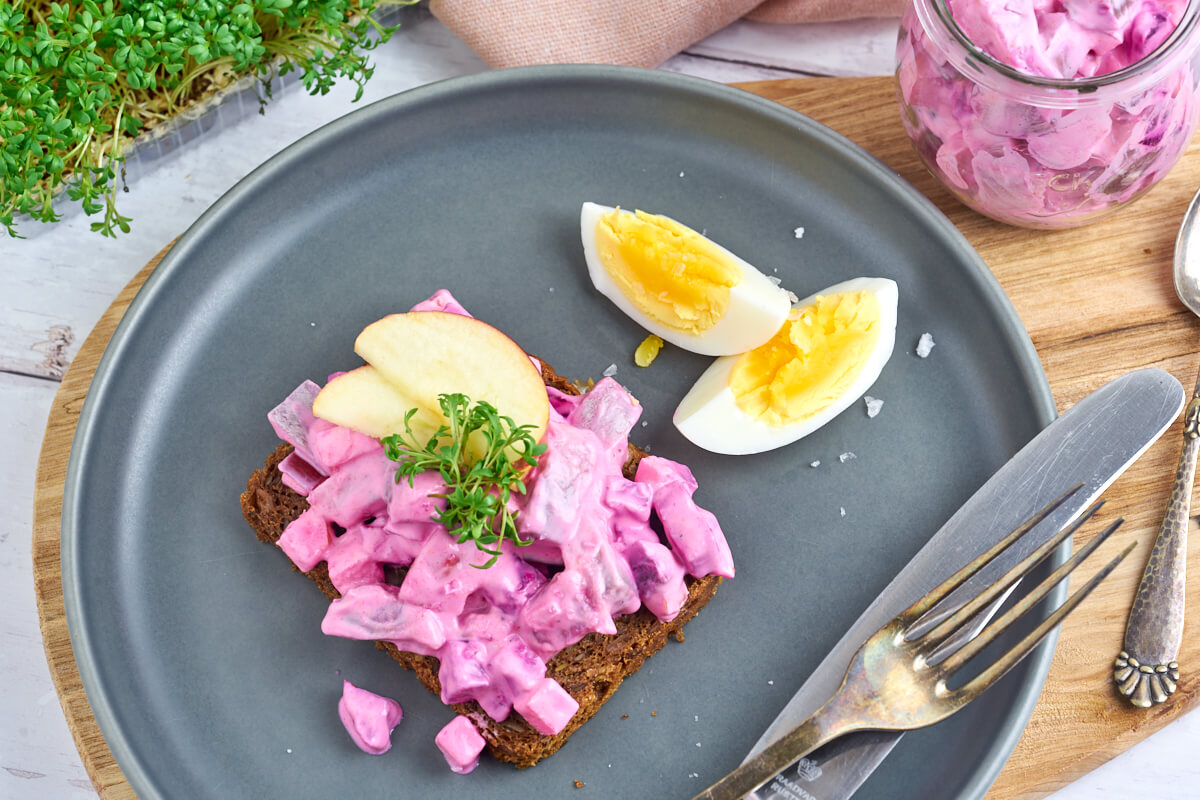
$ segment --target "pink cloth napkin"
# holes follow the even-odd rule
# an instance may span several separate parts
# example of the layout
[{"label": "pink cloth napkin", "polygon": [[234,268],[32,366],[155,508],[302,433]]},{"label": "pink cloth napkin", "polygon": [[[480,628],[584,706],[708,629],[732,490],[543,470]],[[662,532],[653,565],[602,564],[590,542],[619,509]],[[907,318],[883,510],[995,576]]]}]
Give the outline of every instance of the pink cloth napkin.
[{"label": "pink cloth napkin", "polygon": [[741,17],[770,22],[814,22],[900,15],[906,0],[675,0],[430,0],[433,13],[493,68],[552,63],[601,63],[653,67]]}]

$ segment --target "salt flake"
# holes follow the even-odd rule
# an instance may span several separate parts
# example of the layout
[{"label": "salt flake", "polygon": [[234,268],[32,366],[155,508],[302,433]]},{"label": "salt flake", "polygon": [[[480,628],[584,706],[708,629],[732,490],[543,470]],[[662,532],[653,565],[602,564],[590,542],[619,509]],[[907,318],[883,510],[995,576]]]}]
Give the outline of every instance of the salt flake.
[{"label": "salt flake", "polygon": [[856,455],[852,452],[847,452],[842,453],[838,457],[840,462],[845,463],[851,460],[856,459]]},{"label": "salt flake", "polygon": [[863,397],[866,407],[866,411],[868,418],[873,418],[879,414],[884,404],[883,400],[867,395]]},{"label": "salt flake", "polygon": [[927,358],[935,344],[932,335],[926,331],[919,338],[916,348],[916,355],[921,358]]},{"label": "salt flake", "polygon": [[602,375],[605,377],[611,377],[616,374],[617,370],[617,366],[614,362],[613,364],[611,364],[603,370]]}]

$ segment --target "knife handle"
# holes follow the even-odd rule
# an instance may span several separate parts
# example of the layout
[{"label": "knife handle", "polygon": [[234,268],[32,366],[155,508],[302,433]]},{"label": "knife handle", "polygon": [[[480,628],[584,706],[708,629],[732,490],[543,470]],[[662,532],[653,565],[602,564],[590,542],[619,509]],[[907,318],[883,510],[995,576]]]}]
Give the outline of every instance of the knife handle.
[{"label": "knife handle", "polygon": [[692,800],[740,800],[768,782],[786,768],[814,750],[847,730],[845,722],[836,711],[830,712],[830,704],[826,704],[802,723],[768,747],[757,756],[749,760],[701,793],[695,796]]},{"label": "knife handle", "polygon": [[1200,379],[1184,414],[1184,442],[1167,508],[1137,591],[1127,624],[1124,646],[1114,663],[1114,680],[1118,689],[1135,707],[1147,708],[1164,702],[1175,690],[1179,675],[1178,655],[1183,633],[1186,572],[1186,543],[1190,512],[1190,503],[1200,443]]}]

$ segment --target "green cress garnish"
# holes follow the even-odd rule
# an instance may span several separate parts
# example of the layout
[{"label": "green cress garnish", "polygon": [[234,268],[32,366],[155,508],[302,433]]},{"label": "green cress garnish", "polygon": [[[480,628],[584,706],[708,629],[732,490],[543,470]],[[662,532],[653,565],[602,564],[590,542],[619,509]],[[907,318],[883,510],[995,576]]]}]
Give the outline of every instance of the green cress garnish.
[{"label": "green cress garnish", "polygon": [[146,127],[183,113],[228,79],[253,76],[261,82],[260,106],[271,96],[273,76],[294,72],[310,95],[326,95],[340,77],[357,84],[356,101],[374,70],[366,54],[389,39],[398,26],[382,26],[372,15],[382,3],[373,0],[233,0],[229,2],[180,2],[176,0],[141,0],[135,3],[106,0],[0,2],[0,230],[17,237],[16,222],[22,217],[50,223],[60,219],[61,205],[52,201],[60,192],[81,205],[86,215],[103,214],[90,228],[108,237],[130,230],[130,219],[117,211],[116,201],[124,185],[125,152]]},{"label": "green cress garnish", "polygon": [[[510,417],[500,415],[495,407],[486,402],[473,403],[463,394],[439,394],[439,405],[448,424],[442,425],[426,443],[419,443],[409,423],[418,410],[410,410],[405,417],[405,433],[392,434],[381,440],[388,458],[401,463],[395,477],[397,483],[407,475],[411,487],[416,474],[437,469],[447,488],[446,493],[432,496],[446,499],[446,508],[437,512],[433,518],[461,543],[472,540],[479,550],[491,555],[491,559],[479,568],[491,567],[501,553],[500,546],[506,537],[519,546],[528,546],[532,541],[519,538],[515,523],[516,514],[507,507],[512,490],[525,495],[526,487],[521,478],[525,466],[534,467],[547,446],[536,442],[530,432],[535,425],[517,426]],[[482,456],[472,454],[467,445],[477,431],[486,446]]]}]

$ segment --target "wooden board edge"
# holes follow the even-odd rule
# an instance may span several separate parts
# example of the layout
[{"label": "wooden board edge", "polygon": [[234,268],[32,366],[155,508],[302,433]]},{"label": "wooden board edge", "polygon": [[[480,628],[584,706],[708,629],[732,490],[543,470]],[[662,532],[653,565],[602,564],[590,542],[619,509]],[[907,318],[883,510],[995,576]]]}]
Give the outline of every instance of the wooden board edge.
[{"label": "wooden board edge", "polygon": [[72,736],[90,780],[103,800],[136,800],[136,796],[106,744],[87,699],[72,648],[66,616],[61,567],[61,543],[62,505],[68,460],[80,412],[99,361],[119,321],[147,278],[170,248],[169,244],[140,270],[105,311],[77,353],[53,400],[36,469],[32,534],[32,562],[38,616],[48,667]]}]

